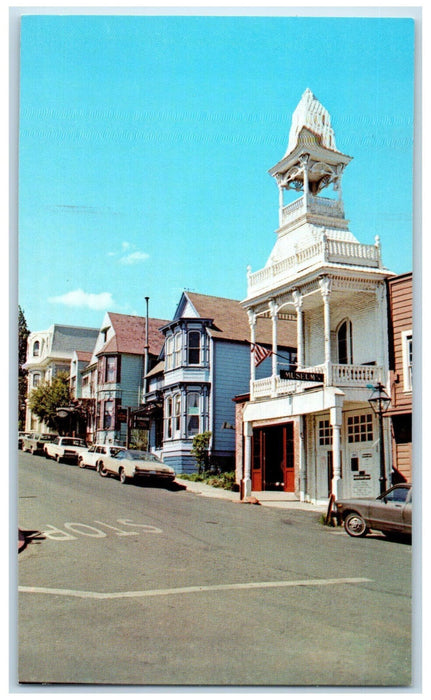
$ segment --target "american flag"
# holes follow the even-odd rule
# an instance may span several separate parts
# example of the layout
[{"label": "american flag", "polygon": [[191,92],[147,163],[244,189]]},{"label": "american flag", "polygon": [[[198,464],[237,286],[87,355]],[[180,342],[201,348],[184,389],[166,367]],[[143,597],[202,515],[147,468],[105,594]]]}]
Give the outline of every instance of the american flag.
[{"label": "american flag", "polygon": [[272,351],[263,347],[263,346],[256,344],[251,344],[251,352],[254,353],[254,361],[256,367],[260,365],[264,360],[272,354]]}]

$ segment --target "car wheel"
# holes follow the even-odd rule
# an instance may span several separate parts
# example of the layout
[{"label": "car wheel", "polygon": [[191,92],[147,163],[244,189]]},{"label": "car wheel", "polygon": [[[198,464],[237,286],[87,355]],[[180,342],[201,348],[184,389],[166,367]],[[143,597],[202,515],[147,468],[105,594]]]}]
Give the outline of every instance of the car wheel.
[{"label": "car wheel", "polygon": [[349,536],[354,537],[361,537],[365,536],[368,530],[366,523],[363,517],[359,513],[353,512],[348,514],[344,521],[344,526],[345,530]]},{"label": "car wheel", "polygon": [[98,467],[98,471],[101,477],[107,477],[108,473],[106,469],[103,464],[104,463],[99,463]]},{"label": "car wheel", "polygon": [[78,464],[80,468],[84,468],[85,466],[83,459],[84,458],[79,458],[78,460]]},{"label": "car wheel", "polygon": [[30,448],[30,452],[33,456],[35,453],[34,448],[32,448],[34,447]]},{"label": "car wheel", "polygon": [[59,454],[58,453],[55,457],[55,458],[58,464],[59,463],[61,462],[61,458]]},{"label": "car wheel", "polygon": [[127,480],[126,474],[124,468],[121,467],[119,471],[119,479],[121,484],[126,484]]}]

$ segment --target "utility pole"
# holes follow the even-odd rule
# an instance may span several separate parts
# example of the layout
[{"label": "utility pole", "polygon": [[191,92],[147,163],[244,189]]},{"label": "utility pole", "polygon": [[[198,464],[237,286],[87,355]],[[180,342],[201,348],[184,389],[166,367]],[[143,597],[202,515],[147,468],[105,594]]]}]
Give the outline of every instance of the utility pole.
[{"label": "utility pole", "polygon": [[144,366],[144,370],[143,393],[143,402],[145,405],[146,401],[147,385],[147,380],[146,376],[148,372],[149,358],[149,320],[148,311],[149,297],[145,297],[146,305],[146,312],[145,335],[145,343]]}]

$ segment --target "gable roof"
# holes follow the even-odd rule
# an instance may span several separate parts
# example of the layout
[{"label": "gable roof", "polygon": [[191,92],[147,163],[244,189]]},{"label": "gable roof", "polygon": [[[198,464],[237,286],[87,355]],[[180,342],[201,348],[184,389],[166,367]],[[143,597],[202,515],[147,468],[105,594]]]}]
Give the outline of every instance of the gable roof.
[{"label": "gable roof", "polygon": [[90,362],[92,356],[92,352],[90,352],[78,351],[80,350],[76,351],[76,354],[78,361]]},{"label": "gable roof", "polygon": [[52,327],[52,339],[50,353],[61,352],[71,352],[78,350],[88,352],[92,352],[95,344],[98,333],[98,329],[94,328],[79,327],[54,324]]},{"label": "gable roof", "polygon": [[[250,329],[247,312],[239,301],[218,297],[205,295],[192,292],[184,292],[184,294],[196,310],[199,317],[213,320],[212,324],[208,328],[208,332],[212,337],[237,342],[248,342],[250,337]],[[296,321],[279,319],[277,325],[277,341],[279,346],[295,348],[297,343],[296,330]],[[272,319],[264,317],[257,317],[256,328],[256,342],[272,346]]]},{"label": "gable roof", "polygon": [[[114,353],[119,353],[143,355],[145,351],[146,337],[146,318],[144,317],[127,315],[109,312],[109,316],[115,335],[101,349],[97,354]],[[159,330],[161,326],[166,324],[167,320],[148,318],[148,337],[149,353],[158,357],[164,342],[164,334]]]}]

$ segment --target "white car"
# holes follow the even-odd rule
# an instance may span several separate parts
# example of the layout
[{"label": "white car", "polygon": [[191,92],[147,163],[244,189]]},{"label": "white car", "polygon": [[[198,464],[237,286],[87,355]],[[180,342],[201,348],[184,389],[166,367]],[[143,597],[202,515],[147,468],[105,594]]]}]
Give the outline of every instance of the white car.
[{"label": "white car", "polygon": [[136,479],[155,480],[173,482],[176,476],[175,471],[152,453],[136,450],[120,449],[115,455],[104,457],[99,463],[98,470],[100,475],[104,477],[110,474],[117,475],[123,485],[129,480]]},{"label": "white car", "polygon": [[79,454],[87,449],[87,445],[83,439],[66,436],[59,436],[51,442],[45,444],[43,449],[46,457],[54,459],[59,463],[63,460],[78,461]]},{"label": "white car", "polygon": [[103,444],[95,444],[79,454],[78,463],[81,468],[88,467],[98,469],[99,464],[104,456],[113,456],[122,448],[118,446]]}]

